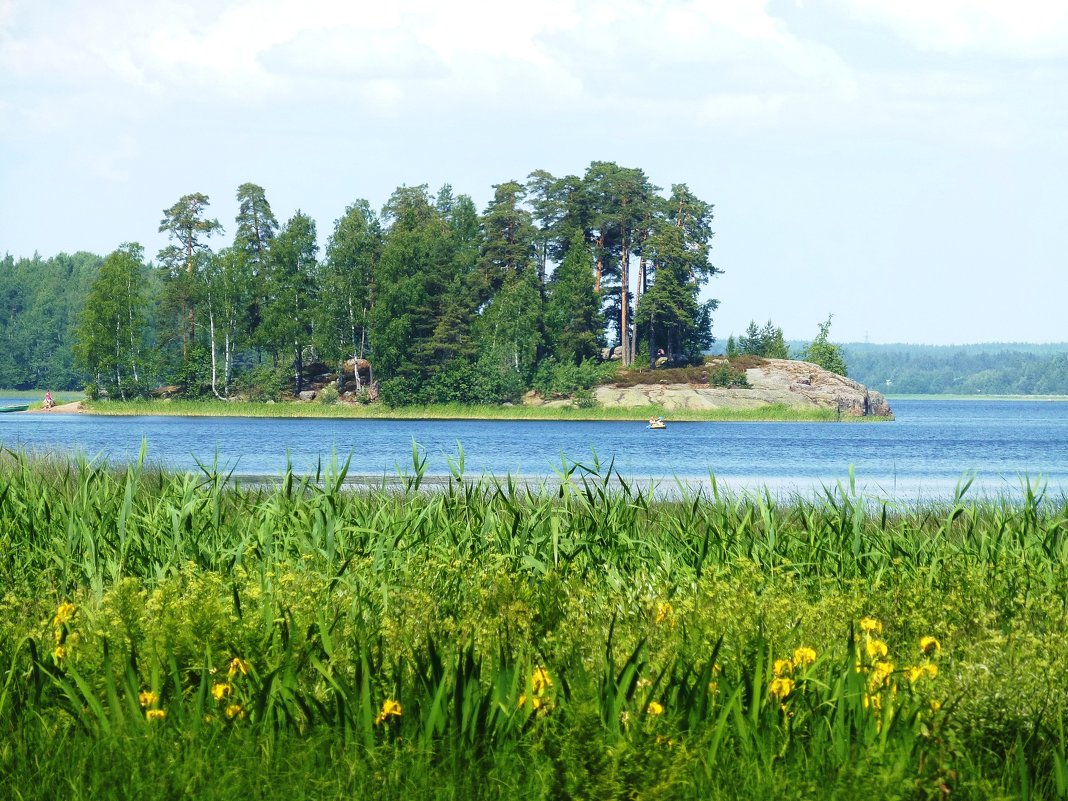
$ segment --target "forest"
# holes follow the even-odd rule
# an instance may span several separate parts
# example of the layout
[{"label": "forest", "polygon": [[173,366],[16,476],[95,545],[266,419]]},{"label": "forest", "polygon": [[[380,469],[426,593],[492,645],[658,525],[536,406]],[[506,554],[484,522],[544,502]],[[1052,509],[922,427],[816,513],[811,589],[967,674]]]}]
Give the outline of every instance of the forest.
[{"label": "forest", "polygon": [[714,300],[700,301],[700,290],[718,271],[709,261],[713,207],[677,183],[667,192],[652,184],[642,170],[595,160],[581,176],[556,177],[544,171],[494,186],[493,198],[480,214],[471,198],[446,186],[432,194],[426,185],[398,187],[379,213],[361,198],[344,210],[321,248],[314,220],[300,211],[280,223],[261,186],[247,182],[236,189],[238,212],[229,238],[203,193],[186,194],[164,211],[159,228],[167,243],[152,259],[135,240],[102,257],[86,254],[0,260],[0,323],[7,346],[0,364],[0,385],[16,388],[84,389],[92,396],[128,399],[167,385],[184,397],[261,397],[299,394],[313,373],[337,374],[361,400],[374,393],[390,404],[442,402],[490,403],[515,400],[530,387],[591,383],[607,346],[620,364],[699,361],[710,344]]},{"label": "forest", "polygon": [[1068,395],[1068,344],[988,343],[962,346],[888,345],[856,343],[841,346],[849,365],[850,376],[868,386],[888,394],[1037,395]]}]

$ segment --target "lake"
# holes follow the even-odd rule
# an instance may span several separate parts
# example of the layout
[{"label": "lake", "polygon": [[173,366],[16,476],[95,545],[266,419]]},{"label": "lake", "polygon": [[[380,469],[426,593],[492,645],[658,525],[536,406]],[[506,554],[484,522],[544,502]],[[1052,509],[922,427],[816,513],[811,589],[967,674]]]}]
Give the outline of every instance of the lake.
[{"label": "lake", "polygon": [[1019,494],[1022,480],[1043,481],[1052,497],[1068,498],[1068,401],[892,400],[897,421],[886,423],[781,423],[671,422],[665,431],[649,431],[641,422],[378,420],[142,417],[0,414],[0,445],[15,451],[76,453],[117,462],[135,459],[145,439],[150,461],[181,470],[197,470],[197,464],[217,461],[220,467],[249,482],[284,472],[287,462],[303,474],[351,456],[350,477],[379,481],[412,469],[412,442],[417,443],[429,476],[447,476],[462,450],[465,476],[507,475],[536,480],[553,478],[565,463],[611,465],[620,475],[671,491],[679,481],[692,486],[709,486],[713,475],[719,487],[739,491],[766,488],[778,494],[810,494],[837,483],[848,484],[851,466],[859,491],[882,498],[912,501],[950,497],[964,475],[975,475],[970,494]]}]

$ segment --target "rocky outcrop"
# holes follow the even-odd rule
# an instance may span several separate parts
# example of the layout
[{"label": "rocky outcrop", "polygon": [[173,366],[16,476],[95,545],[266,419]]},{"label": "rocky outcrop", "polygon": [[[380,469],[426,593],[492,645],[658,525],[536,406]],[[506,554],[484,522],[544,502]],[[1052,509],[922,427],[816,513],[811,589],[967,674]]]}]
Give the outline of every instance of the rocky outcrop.
[{"label": "rocky outcrop", "polygon": [[776,404],[797,408],[824,408],[834,410],[844,416],[892,417],[892,410],[882,395],[851,379],[827,371],[815,364],[800,361],[769,359],[764,364],[746,370],[746,378],[750,386],[745,388],[720,388],[702,384],[644,384],[628,387],[601,386],[594,390],[595,401],[604,406],[634,407],[656,405],[672,410],[751,409]]}]

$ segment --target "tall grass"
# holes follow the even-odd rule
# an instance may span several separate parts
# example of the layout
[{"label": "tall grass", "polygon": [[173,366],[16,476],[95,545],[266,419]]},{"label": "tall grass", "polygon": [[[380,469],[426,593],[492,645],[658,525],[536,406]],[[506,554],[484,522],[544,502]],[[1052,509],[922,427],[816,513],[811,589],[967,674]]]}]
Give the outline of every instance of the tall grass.
[{"label": "tall grass", "polygon": [[344,463],[315,476],[282,475],[277,486],[234,487],[210,465],[195,474],[167,474],[140,463],[119,469],[86,461],[40,461],[13,453],[0,463],[0,795],[23,798],[101,798],[119,795],[290,798],[295,785],[315,797],[582,798],[945,797],[1064,797],[1068,792],[1065,742],[1068,582],[1068,507],[1026,481],[1017,496],[970,501],[967,480],[945,505],[906,509],[859,496],[847,485],[783,503],[771,496],[685,490],[677,499],[659,500],[600,466],[568,466],[550,490],[503,478],[468,480],[459,459],[446,485],[426,493],[418,450],[401,487],[347,491]]}]

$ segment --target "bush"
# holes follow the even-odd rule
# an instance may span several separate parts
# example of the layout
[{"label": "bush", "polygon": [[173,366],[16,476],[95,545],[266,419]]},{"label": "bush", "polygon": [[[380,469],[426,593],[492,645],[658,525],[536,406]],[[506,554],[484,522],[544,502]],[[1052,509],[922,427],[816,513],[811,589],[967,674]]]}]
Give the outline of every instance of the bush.
[{"label": "bush", "polygon": [[319,390],[316,398],[318,402],[324,405],[331,405],[336,404],[339,398],[339,393],[335,384],[331,383]]},{"label": "bush", "polygon": [[250,400],[256,401],[279,400],[290,391],[292,384],[292,378],[288,369],[283,367],[275,367],[269,364],[263,364],[252,368],[236,377],[234,385],[237,394],[244,395]]},{"label": "bush", "polygon": [[598,362],[589,358],[580,364],[561,363],[550,357],[540,362],[533,380],[533,387],[544,397],[566,397],[574,395],[582,390],[589,390],[595,385],[607,382],[614,378],[618,370],[618,364],[611,362]]},{"label": "bush", "polygon": [[722,365],[710,373],[708,381],[709,385],[717,387],[728,388],[738,387],[741,388],[747,388],[750,386],[744,371],[733,369],[726,365]]}]

